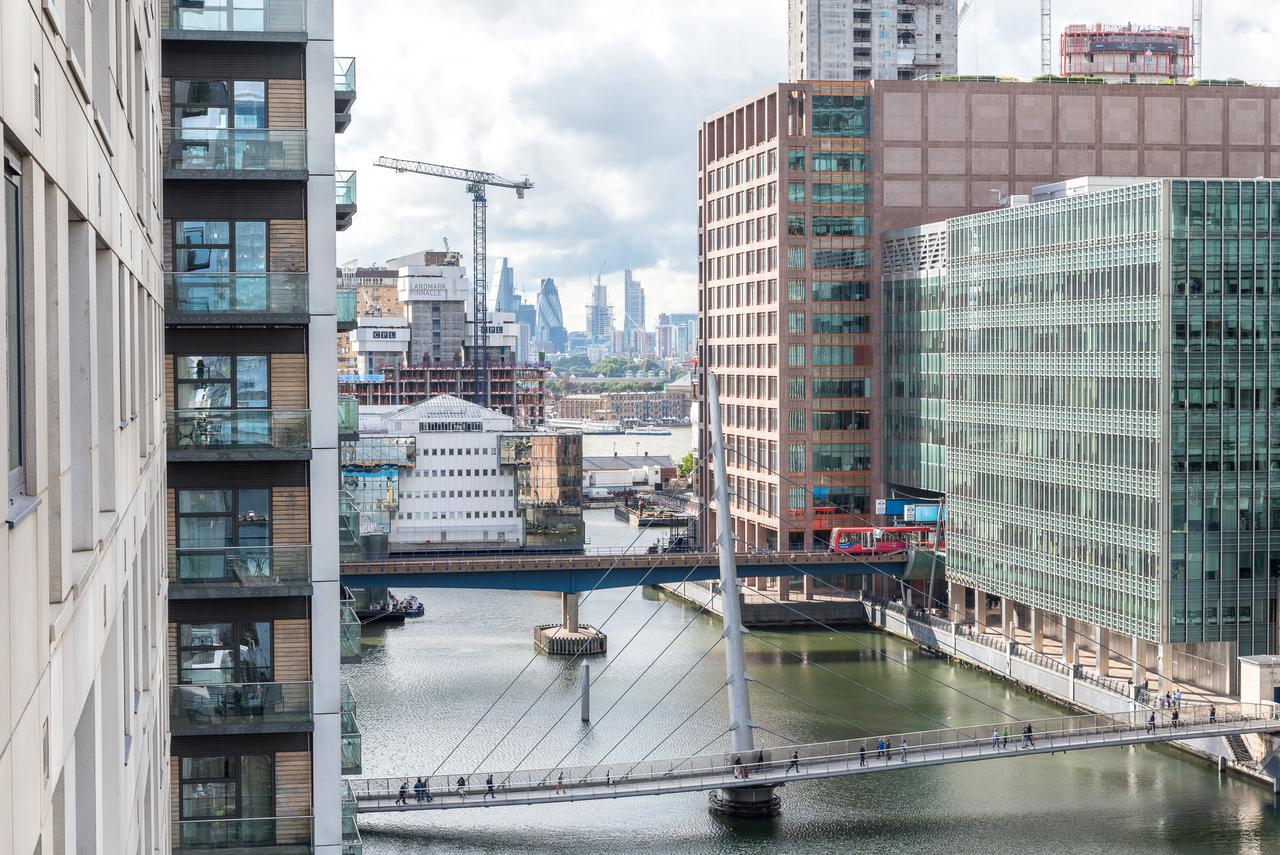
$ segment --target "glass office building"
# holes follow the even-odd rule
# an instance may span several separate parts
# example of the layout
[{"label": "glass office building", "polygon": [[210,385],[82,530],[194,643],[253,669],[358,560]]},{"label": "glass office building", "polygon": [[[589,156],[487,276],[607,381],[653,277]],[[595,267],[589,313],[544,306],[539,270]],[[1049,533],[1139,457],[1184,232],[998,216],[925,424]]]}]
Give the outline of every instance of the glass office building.
[{"label": "glass office building", "polygon": [[1280,181],[1079,179],[1037,189],[1029,203],[949,220],[944,304],[948,575],[952,580],[1026,606],[1126,635],[1193,660],[1229,665],[1235,656],[1277,652],[1276,589],[1280,574],[1280,545],[1271,532],[1280,526],[1280,241]]}]

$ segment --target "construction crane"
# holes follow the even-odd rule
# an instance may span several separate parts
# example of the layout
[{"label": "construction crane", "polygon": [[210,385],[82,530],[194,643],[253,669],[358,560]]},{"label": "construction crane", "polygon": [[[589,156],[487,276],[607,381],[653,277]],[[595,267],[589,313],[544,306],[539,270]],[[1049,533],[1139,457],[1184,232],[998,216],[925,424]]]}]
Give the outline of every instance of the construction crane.
[{"label": "construction crane", "polygon": [[1040,15],[1041,23],[1041,75],[1049,75],[1053,73],[1052,62],[1052,17],[1051,0],[1041,0],[1041,11]]},{"label": "construction crane", "polygon": [[527,176],[517,180],[502,178],[494,173],[416,161],[383,157],[377,158],[374,165],[391,169],[399,173],[413,173],[462,181],[473,199],[473,364],[476,374],[476,388],[486,408],[490,405],[488,334],[487,265],[487,186],[514,188],[518,199],[523,199],[525,192],[534,186]]},{"label": "construction crane", "polygon": [[1197,80],[1202,78],[1202,38],[1203,16],[1203,0],[1192,0],[1192,23],[1193,55],[1193,75]]}]

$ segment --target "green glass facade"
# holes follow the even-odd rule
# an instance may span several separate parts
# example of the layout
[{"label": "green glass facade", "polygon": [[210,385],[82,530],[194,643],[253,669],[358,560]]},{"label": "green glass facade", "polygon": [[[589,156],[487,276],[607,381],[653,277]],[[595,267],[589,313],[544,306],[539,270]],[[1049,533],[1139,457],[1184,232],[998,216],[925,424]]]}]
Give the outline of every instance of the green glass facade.
[{"label": "green glass facade", "polygon": [[[1276,592],[1280,579],[1280,542],[1271,532],[1280,526],[1280,241],[1280,182],[1165,179],[1120,186],[949,220],[944,305],[948,575],[956,582],[1155,643],[1231,642],[1240,656],[1276,652]],[[885,281],[892,325],[927,324],[928,303],[902,294],[905,282]],[[927,335],[896,349],[889,334],[889,383],[899,374],[893,355],[924,357]],[[900,459],[890,452],[890,473],[925,454],[904,449]]]}]

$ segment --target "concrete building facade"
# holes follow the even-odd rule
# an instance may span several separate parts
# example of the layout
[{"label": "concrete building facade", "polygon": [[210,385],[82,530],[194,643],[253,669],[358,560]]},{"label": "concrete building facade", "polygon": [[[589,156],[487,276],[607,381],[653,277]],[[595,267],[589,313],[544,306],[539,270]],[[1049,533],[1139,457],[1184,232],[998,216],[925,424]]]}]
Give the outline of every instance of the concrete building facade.
[{"label": "concrete building facade", "polygon": [[[215,848],[339,854],[343,845],[341,774],[359,769],[359,755],[344,751],[355,716],[340,689],[340,589],[338,571],[338,450],[334,342],[338,327],[334,229],[346,227],[355,209],[354,176],[335,170],[335,131],[354,95],[354,61],[335,61],[332,4],[326,0],[264,0],[255,6],[161,3],[155,27],[163,36],[162,78],[157,86],[165,126],[164,261],[168,283],[163,380],[168,421],[167,513],[169,536],[168,680],[170,685],[170,844],[175,852],[200,852]],[[345,93],[335,91],[340,68]]]},{"label": "concrete building facade", "polygon": [[1060,42],[1061,75],[1076,75],[1099,78],[1111,82],[1172,82],[1185,83],[1193,76],[1195,67],[1193,35],[1189,27],[1160,26],[1108,25],[1098,23],[1090,25],[1069,25],[1063,31]]},{"label": "concrete building facade", "polygon": [[6,460],[5,524],[0,534],[0,851],[104,853],[169,850],[168,701],[165,680],[165,444],[161,195],[160,46],[151,5],[3,0],[0,9],[0,286],[2,290],[0,445]]},{"label": "concrete building facade", "polygon": [[958,32],[957,0],[788,0],[788,70],[790,81],[841,81],[883,79],[915,79],[926,76],[955,75],[957,68]]},{"label": "concrete building facade", "polygon": [[[1028,194],[1032,187],[1080,175],[1244,177],[1280,175],[1280,89],[1249,86],[1145,86],[933,80],[782,84],[712,115],[699,129],[699,397],[705,396],[707,370],[720,374],[726,432],[742,466],[730,465],[730,476],[745,498],[734,514],[739,537],[756,545],[805,546],[823,543],[831,526],[864,524],[874,498],[887,497],[885,466],[885,315],[878,236],[887,231],[995,208],[1011,195]],[[825,512],[815,517],[809,497],[816,494]]]}]

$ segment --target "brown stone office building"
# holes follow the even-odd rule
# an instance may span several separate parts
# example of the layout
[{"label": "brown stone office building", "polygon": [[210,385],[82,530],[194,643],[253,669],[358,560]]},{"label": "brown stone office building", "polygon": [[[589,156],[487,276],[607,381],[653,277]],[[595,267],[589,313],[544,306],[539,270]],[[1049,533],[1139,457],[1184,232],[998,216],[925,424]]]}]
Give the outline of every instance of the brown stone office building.
[{"label": "brown stone office building", "polygon": [[[697,394],[705,414],[707,371],[720,377],[735,532],[743,541],[760,547],[808,548],[825,543],[832,526],[867,524],[877,498],[919,493],[915,485],[887,483],[884,439],[900,427],[886,424],[885,316],[880,284],[879,235],[888,231],[997,207],[1034,186],[1083,175],[1126,176],[1275,177],[1280,166],[1280,89],[1250,86],[1081,84],[933,80],[783,83],[710,116],[698,129],[699,364]],[[710,448],[705,417],[699,447]]]}]

